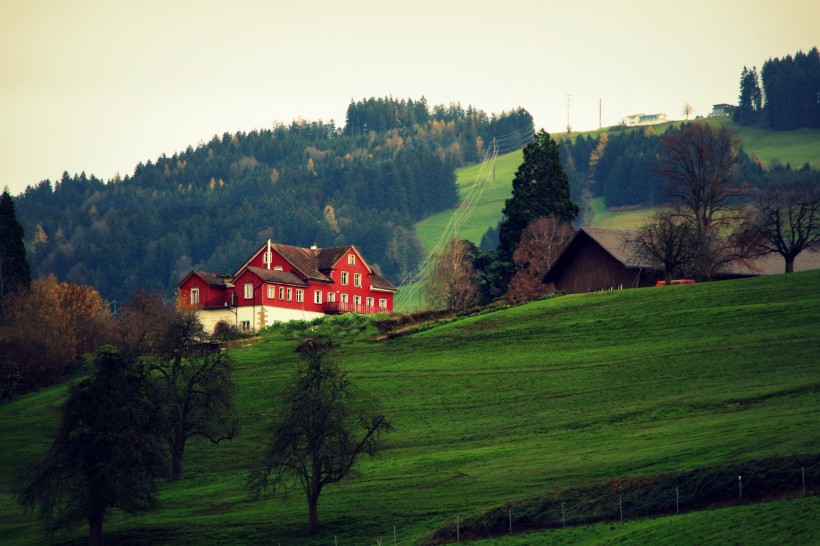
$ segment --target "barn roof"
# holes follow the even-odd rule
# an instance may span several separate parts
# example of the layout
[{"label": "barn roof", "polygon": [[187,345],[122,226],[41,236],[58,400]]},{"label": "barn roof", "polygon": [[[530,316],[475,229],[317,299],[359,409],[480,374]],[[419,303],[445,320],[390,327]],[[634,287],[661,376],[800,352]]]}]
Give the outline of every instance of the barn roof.
[{"label": "barn roof", "polygon": [[582,231],[596,242],[611,255],[627,268],[646,268],[651,267],[647,262],[636,257],[634,252],[629,247],[629,241],[636,239],[639,231],[594,228],[584,227],[576,234],[576,238]]}]

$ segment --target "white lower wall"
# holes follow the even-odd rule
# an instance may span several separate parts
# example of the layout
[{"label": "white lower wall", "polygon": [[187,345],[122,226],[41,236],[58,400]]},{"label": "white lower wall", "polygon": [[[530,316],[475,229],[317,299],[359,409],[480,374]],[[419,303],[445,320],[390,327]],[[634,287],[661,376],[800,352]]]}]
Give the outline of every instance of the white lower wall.
[{"label": "white lower wall", "polygon": [[208,309],[199,311],[199,317],[207,332],[213,332],[217,322],[224,321],[242,330],[245,322],[248,330],[255,331],[278,322],[288,322],[294,320],[305,320],[309,321],[326,315],[322,313],[260,305],[261,306],[245,306],[228,309]]}]

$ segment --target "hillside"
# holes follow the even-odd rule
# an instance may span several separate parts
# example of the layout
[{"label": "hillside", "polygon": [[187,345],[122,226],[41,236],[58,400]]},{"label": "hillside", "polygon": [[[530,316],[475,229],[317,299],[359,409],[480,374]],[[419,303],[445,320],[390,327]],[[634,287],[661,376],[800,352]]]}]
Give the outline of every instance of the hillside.
[{"label": "hillside", "polygon": [[[728,118],[710,118],[705,121],[716,127],[727,127],[733,130],[740,139],[745,152],[757,158],[767,167],[788,163],[797,168],[808,162],[814,169],[820,169],[820,129],[802,129],[790,131],[776,131],[739,126]],[[498,157],[496,171],[496,181],[488,184],[469,217],[458,231],[458,237],[479,244],[482,236],[489,227],[495,227],[500,218],[505,199],[510,196],[512,179],[522,160],[521,150]],[[639,211],[613,212],[606,211],[600,200],[593,204],[593,214],[589,226],[628,229],[640,224],[647,210]],[[434,247],[457,208],[452,208],[428,217],[415,224],[418,235],[424,248],[429,250]],[[491,170],[486,166],[474,165],[456,170],[456,179],[459,195],[462,202],[476,183],[483,179],[491,179]],[[567,138],[574,140],[579,136],[596,138],[603,132],[615,134],[612,127],[601,131],[552,135],[559,142]],[[682,122],[678,121],[654,126],[653,130],[660,135],[671,127],[677,127]],[[643,127],[626,131],[643,131]]]},{"label": "hillside", "polygon": [[[199,543],[288,544],[368,543],[391,536],[395,525],[399,543],[416,544],[441,524],[513,501],[607,480],[773,456],[820,453],[820,385],[817,356],[820,345],[820,271],[738,281],[565,296],[457,320],[389,341],[371,342],[360,334],[348,339],[336,356],[358,387],[377,396],[396,429],[380,457],[362,461],[357,478],[326,490],[319,502],[324,534],[313,541],[302,536],[307,510],[298,490],[289,501],[249,502],[244,488],[246,460],[259,448],[270,413],[268,399],[279,391],[293,364],[295,341],[274,332],[233,353],[238,361],[239,403],[244,425],[241,436],[228,445],[190,444],[185,481],[162,485],[160,512],[132,518],[116,517],[106,526],[112,540],[124,544],[148,543],[189,544]],[[9,493],[14,469],[46,447],[64,385],[0,405],[0,534],[13,544],[37,544],[43,540],[31,516],[20,513]],[[820,516],[817,502],[801,503],[804,517],[780,543],[803,535]],[[614,543],[621,530],[606,525],[597,530],[599,543]],[[670,542],[684,543],[689,530],[679,529],[666,535]],[[58,538],[82,541],[83,531]],[[691,518],[691,525],[709,525],[710,519]],[[355,317],[346,317],[347,325],[359,327]]]},{"label": "hillside", "polygon": [[479,110],[454,104],[430,108],[426,102],[385,98],[350,103],[347,124],[343,129],[331,123],[298,121],[243,133],[214,135],[209,141],[136,165],[132,174],[106,181],[81,173],[38,182],[15,199],[18,218],[25,230],[28,261],[34,277],[54,274],[61,280],[94,286],[107,300],[124,300],[142,288],[171,295],[182,277],[193,269],[228,275],[245,256],[265,240],[302,247],[356,245],[374,268],[395,281],[416,267],[424,253],[413,227],[415,222],[458,204],[454,168],[477,161],[486,143],[503,139],[502,135],[532,133],[532,118],[523,108],[491,116]]}]

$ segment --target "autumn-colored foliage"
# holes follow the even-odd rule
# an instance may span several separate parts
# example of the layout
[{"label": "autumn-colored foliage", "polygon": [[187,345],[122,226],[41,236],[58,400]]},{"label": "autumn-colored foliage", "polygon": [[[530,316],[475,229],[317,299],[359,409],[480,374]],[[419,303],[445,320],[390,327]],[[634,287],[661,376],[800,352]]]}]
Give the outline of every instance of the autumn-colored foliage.
[{"label": "autumn-colored foliage", "polygon": [[91,287],[58,281],[53,275],[33,280],[30,290],[18,292],[7,299],[8,317],[0,329],[0,399],[47,385],[57,381],[65,371],[80,364],[84,354],[95,352],[109,336],[109,307],[96,290]]},{"label": "autumn-colored foliage", "polygon": [[551,217],[540,217],[529,224],[522,233],[520,241],[513,256],[517,271],[510,282],[506,298],[513,303],[518,303],[531,300],[547,293],[548,287],[541,282],[549,268],[571,239],[573,235],[573,231],[570,225]]}]

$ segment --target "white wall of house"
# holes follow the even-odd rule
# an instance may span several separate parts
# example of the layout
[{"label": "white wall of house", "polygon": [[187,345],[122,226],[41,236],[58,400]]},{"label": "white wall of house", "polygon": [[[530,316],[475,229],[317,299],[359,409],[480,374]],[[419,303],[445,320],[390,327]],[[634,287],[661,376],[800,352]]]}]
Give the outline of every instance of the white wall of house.
[{"label": "white wall of house", "polygon": [[326,315],[322,313],[269,306],[258,305],[256,306],[245,306],[227,309],[208,309],[199,311],[199,317],[207,332],[213,332],[216,324],[220,321],[224,321],[242,330],[255,331],[279,322],[286,322],[294,320],[305,320],[309,321]]},{"label": "white wall of house", "polygon": [[232,308],[226,308],[222,309],[216,309],[198,310],[198,316],[206,332],[213,333],[215,327],[218,322],[223,321],[229,324],[234,325],[236,316],[234,313]]}]

